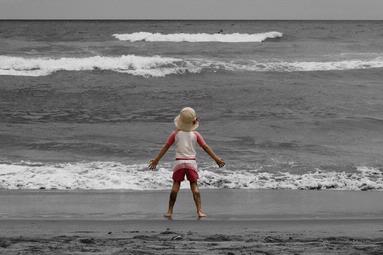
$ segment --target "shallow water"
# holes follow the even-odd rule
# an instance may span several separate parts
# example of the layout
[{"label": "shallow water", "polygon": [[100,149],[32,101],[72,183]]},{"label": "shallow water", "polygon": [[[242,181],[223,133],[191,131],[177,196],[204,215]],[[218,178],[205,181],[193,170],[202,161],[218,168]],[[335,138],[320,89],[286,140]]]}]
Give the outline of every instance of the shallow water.
[{"label": "shallow water", "polygon": [[[373,191],[367,192],[345,191],[305,191],[287,190],[283,191],[267,190],[200,190],[203,201],[203,207],[209,216],[206,220],[211,221],[268,221],[339,220],[373,220],[382,219],[383,206],[381,192]],[[0,201],[2,205],[0,220],[106,220],[161,220],[167,208],[168,191],[114,191],[110,190],[98,191],[94,190],[86,191],[37,191],[26,190],[22,191],[0,191]],[[181,191],[178,195],[174,211],[174,220],[196,220],[196,215],[194,202],[190,191]]]}]

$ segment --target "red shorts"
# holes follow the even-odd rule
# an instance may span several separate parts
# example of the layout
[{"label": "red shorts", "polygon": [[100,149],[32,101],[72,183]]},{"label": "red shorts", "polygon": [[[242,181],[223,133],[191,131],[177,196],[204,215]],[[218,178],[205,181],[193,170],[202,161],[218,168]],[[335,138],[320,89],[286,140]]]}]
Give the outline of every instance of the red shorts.
[{"label": "red shorts", "polygon": [[199,178],[198,173],[196,170],[189,168],[181,168],[173,172],[173,174],[172,179],[176,182],[180,182],[184,181],[186,175],[188,181],[191,182],[196,182],[198,179]]}]

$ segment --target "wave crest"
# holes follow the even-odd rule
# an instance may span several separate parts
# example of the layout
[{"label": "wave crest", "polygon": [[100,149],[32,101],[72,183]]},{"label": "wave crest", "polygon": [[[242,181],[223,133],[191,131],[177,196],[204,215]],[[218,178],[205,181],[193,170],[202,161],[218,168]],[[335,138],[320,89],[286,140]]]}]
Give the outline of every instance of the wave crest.
[{"label": "wave crest", "polygon": [[0,56],[0,75],[29,76],[45,76],[57,71],[82,71],[105,70],[146,77],[162,77],[173,74],[198,73],[205,71],[208,72],[225,71],[238,72],[295,72],[318,71],[347,70],[362,69],[383,68],[383,58],[379,57],[363,60],[358,59],[337,61],[297,61],[293,62],[281,61],[264,61],[248,60],[244,59],[239,61],[236,60],[226,61],[218,59],[200,58],[191,58],[185,59],[172,57],[150,56],[123,55],[118,57],[104,56],[99,56],[76,58],[29,58],[9,56]]},{"label": "wave crest", "polygon": [[[172,184],[170,163],[164,164],[165,168],[161,168],[157,171],[149,171],[146,164],[136,164],[128,165],[117,162],[94,162],[47,164],[34,162],[6,163],[2,162],[0,166],[1,173],[0,178],[0,188],[7,189],[117,189],[140,190],[158,190],[169,189]],[[202,188],[213,189],[225,188],[242,189],[277,189],[330,190],[383,190],[383,173],[380,169],[368,167],[357,167],[358,172],[352,173],[316,170],[305,174],[293,174],[286,172],[271,173],[254,170],[233,171],[225,170],[213,171],[209,168],[201,167],[199,172],[200,176],[199,182]]]},{"label": "wave crest", "polygon": [[160,77],[165,75],[185,72],[187,70],[189,71],[193,68],[184,65],[182,59],[166,57],[156,56],[145,57],[147,56],[125,55],[115,57],[100,56],[77,58],[28,58],[8,56],[0,56],[0,75],[33,76],[44,76],[60,70],[69,71],[109,70],[119,72],[128,73],[134,75]]},{"label": "wave crest", "polygon": [[283,34],[275,31],[270,31],[272,32],[258,33],[253,34],[241,33],[224,34],[220,33],[211,34],[205,33],[193,33],[195,34],[186,33],[164,34],[160,33],[140,32],[121,34],[113,34],[114,37],[120,40],[134,42],[138,41],[157,42],[227,42],[231,43],[244,42],[261,42],[269,38],[279,38],[283,36]]}]

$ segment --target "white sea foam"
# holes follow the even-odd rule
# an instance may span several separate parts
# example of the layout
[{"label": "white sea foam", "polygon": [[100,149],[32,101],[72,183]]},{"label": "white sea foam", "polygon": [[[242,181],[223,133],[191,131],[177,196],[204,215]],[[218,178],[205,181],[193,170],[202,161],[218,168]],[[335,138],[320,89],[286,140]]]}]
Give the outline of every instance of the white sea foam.
[{"label": "white sea foam", "polygon": [[138,41],[159,42],[227,42],[231,43],[246,42],[261,42],[269,38],[278,38],[283,36],[283,34],[275,31],[260,33],[251,34],[243,33],[234,33],[230,34],[216,33],[212,34],[204,33],[193,33],[195,34],[186,33],[164,34],[160,33],[140,32],[121,34],[113,34],[114,37],[120,40],[125,41],[129,41],[134,42]]},{"label": "white sea foam", "polygon": [[274,72],[296,72],[319,71],[346,70],[362,69],[383,68],[383,57],[376,57],[376,58],[364,60],[355,59],[338,61],[296,61],[292,62],[282,61],[260,61],[252,60],[230,61],[227,62],[218,60],[204,59],[198,59],[190,60],[188,61],[203,68],[210,69],[232,71]]},{"label": "white sea foam", "polygon": [[171,74],[183,73],[184,71],[192,72],[194,67],[186,66],[182,59],[157,56],[145,57],[147,56],[124,55],[122,56],[114,57],[100,56],[76,58],[30,58],[7,56],[0,56],[0,75],[33,76],[44,76],[60,70],[69,71],[105,70],[127,73],[134,75],[159,77]]},{"label": "white sea foam", "polygon": [[[171,167],[169,163],[155,171],[148,170],[146,164],[138,164],[128,165],[116,162],[92,162],[49,164],[25,162],[13,163],[4,163],[0,164],[0,188],[7,189],[116,189],[143,190],[162,190],[171,188]],[[212,168],[201,168],[199,182],[202,188],[215,189],[224,188],[247,189],[303,189],[320,190],[324,189],[337,190],[383,190],[383,173],[380,169],[367,167],[359,167],[357,172],[352,173],[317,170],[302,174],[293,174],[286,172],[279,172],[275,173],[265,172],[261,169],[249,171],[242,170],[233,171],[226,169],[216,171]]]},{"label": "white sea foam", "polygon": [[123,55],[118,57],[104,56],[69,58],[29,58],[9,56],[0,56],[0,75],[31,76],[44,76],[60,70],[65,71],[81,71],[104,70],[126,73],[137,76],[150,77],[163,77],[167,75],[177,74],[224,71],[239,72],[295,72],[345,70],[362,69],[383,68],[383,57],[378,57],[364,60],[358,59],[335,61],[298,61],[294,62],[280,61],[264,61],[248,60],[244,59],[239,61],[226,61],[218,59],[200,58],[191,58],[185,59],[172,57],[150,56]]}]

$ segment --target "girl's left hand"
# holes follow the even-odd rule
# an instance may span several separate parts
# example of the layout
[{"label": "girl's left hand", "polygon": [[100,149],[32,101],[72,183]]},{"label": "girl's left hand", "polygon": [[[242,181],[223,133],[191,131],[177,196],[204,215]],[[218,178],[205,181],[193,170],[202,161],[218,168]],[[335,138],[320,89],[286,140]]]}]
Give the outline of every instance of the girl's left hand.
[{"label": "girl's left hand", "polygon": [[221,169],[224,165],[225,167],[225,162],[221,159],[219,157],[216,161],[217,164]]}]

